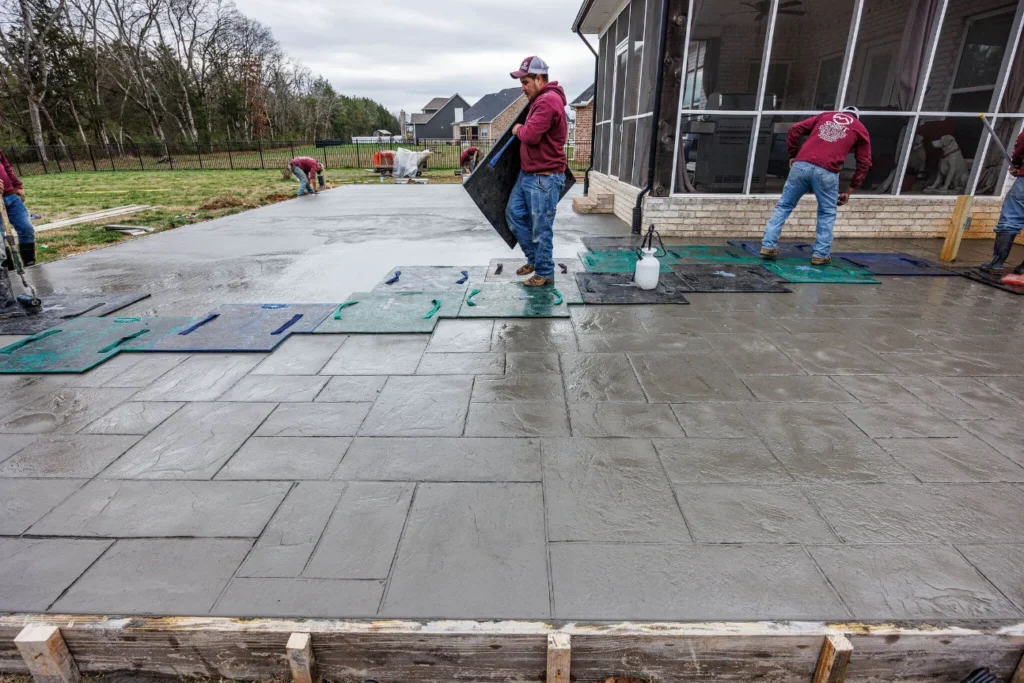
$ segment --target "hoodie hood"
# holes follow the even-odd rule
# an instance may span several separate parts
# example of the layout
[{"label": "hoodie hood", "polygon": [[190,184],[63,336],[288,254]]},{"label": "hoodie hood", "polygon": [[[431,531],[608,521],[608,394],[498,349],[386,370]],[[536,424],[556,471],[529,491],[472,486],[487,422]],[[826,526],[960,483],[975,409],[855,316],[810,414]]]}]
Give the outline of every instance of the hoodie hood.
[{"label": "hoodie hood", "polygon": [[551,81],[538,93],[537,98],[538,99],[542,96],[550,92],[556,93],[562,101],[564,107],[567,103],[567,99],[564,91],[557,81]]}]

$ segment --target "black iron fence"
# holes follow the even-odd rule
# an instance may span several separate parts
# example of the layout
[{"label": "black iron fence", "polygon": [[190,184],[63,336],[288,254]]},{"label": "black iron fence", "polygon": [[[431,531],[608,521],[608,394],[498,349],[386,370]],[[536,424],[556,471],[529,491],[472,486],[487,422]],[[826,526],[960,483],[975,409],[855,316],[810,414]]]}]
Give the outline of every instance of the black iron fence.
[{"label": "black iron fence", "polygon": [[[171,142],[167,143],[150,142],[98,145],[6,146],[2,148],[19,176],[69,172],[207,170],[227,170],[244,169],[259,170],[284,168],[288,161],[297,156],[308,156],[320,160],[326,169],[365,169],[369,172],[391,164],[385,153],[401,148],[417,151],[432,150],[428,168],[439,170],[459,170],[461,153],[469,147],[476,147],[486,154],[492,145],[487,141],[459,141],[447,139],[400,143],[359,143],[319,145],[310,142],[290,141],[241,141],[206,143]],[[575,172],[583,172],[590,164],[590,141],[566,145],[566,152],[570,167]]]}]

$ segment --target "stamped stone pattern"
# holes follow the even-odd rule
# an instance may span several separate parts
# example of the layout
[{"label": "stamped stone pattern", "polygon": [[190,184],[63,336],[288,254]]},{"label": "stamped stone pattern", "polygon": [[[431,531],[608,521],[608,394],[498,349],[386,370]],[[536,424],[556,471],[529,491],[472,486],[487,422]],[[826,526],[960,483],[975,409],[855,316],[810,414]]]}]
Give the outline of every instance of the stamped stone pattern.
[{"label": "stamped stone pattern", "polygon": [[[0,612],[208,615],[251,617],[617,621],[661,620],[1018,621],[1024,618],[1024,324],[1018,298],[959,278],[885,278],[876,286],[794,285],[792,294],[693,294],[689,305],[571,306],[569,319],[441,319],[431,335],[293,335],[273,353],[126,354],[81,376],[0,376]],[[340,220],[317,220],[318,228],[337,235],[338,263],[322,271],[333,296],[315,279],[281,289],[297,299],[321,300],[369,289],[396,260],[389,247],[379,265],[346,220],[349,201],[369,217],[388,209],[352,193],[320,196],[318,207],[335,206]],[[146,312],[198,315],[210,309],[209,286],[252,302],[268,295],[250,282],[285,287],[263,256],[246,252],[223,264],[225,276],[189,270],[205,283],[187,295],[154,287]],[[478,219],[460,216],[459,241],[414,243],[427,259],[480,264],[497,255]],[[277,229],[254,232],[248,214],[217,222],[268,254],[296,238]],[[869,248],[934,256],[937,245],[878,241]],[[585,228],[555,233],[558,256],[575,254]],[[979,262],[991,246],[964,243],[962,253]],[[287,202],[262,211],[293,211],[312,204]],[[80,256],[72,261],[108,260],[110,249]],[[609,217],[604,234],[622,234],[623,227]],[[170,244],[191,227],[161,237]],[[42,266],[58,275],[67,263]]]}]

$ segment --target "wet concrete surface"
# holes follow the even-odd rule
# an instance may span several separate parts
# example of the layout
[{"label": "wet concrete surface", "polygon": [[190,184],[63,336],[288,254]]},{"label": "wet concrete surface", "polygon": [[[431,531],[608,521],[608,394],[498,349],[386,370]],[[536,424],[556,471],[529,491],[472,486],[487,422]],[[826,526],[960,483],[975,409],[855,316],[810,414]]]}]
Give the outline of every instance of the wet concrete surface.
[{"label": "wet concrete surface", "polygon": [[[127,314],[198,315],[226,303],[313,303],[342,301],[352,292],[370,290],[391,267],[403,265],[487,266],[492,258],[522,258],[522,251],[507,248],[459,185],[349,186],[170,231],[30,269],[30,278],[41,294],[68,290],[116,293],[147,291],[153,296],[122,311]],[[578,216],[571,211],[571,198],[580,192],[573,190],[560,205],[556,223],[555,255],[573,258],[582,247],[580,239],[587,234],[615,234],[623,224],[612,216]]]},{"label": "wet concrete surface", "polygon": [[[1019,621],[1024,615],[1024,438],[1024,326],[1020,299],[963,278],[884,278],[880,286],[797,285],[792,294],[693,294],[689,306],[576,307],[562,320],[441,320],[432,335],[331,335],[289,338],[272,354],[124,354],[82,376],[0,378],[0,611],[279,616],[612,620],[675,619],[990,619]],[[32,270],[40,287],[152,290],[154,297],[131,311],[191,315],[230,302],[332,301],[372,286],[394,264],[486,265],[493,258],[513,258],[455,186],[347,188],[86,254]],[[625,226],[610,217],[576,217],[563,207],[556,230],[558,254],[573,255],[583,234],[624,234]],[[835,248],[908,252],[935,257],[940,241],[846,241]],[[965,242],[964,259],[983,260],[992,244]]]}]

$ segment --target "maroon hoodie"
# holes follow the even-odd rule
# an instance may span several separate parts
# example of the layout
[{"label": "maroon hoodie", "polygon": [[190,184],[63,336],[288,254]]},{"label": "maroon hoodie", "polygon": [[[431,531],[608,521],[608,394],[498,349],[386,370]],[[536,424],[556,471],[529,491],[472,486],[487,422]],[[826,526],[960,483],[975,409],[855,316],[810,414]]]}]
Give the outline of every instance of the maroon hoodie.
[{"label": "maroon hoodie", "polygon": [[[856,147],[856,169],[850,184],[851,190],[860,186],[872,165],[870,136],[866,128],[851,112],[827,112],[796,123],[791,126],[787,138],[787,143],[790,157],[798,161],[807,162],[834,172],[839,172],[850,152]],[[808,135],[807,139],[801,147],[799,140],[802,135]]]},{"label": "maroon hoodie", "polygon": [[538,173],[549,174],[564,173],[567,165],[565,146],[567,138],[567,124],[565,110],[567,100],[563,90],[556,82],[549,82],[530,103],[528,116],[524,125],[518,130],[517,135],[521,142],[521,168],[524,172],[534,174]]},{"label": "maroon hoodie", "polygon": [[1012,155],[1012,165],[1017,168],[1024,164],[1024,133],[1023,131],[1017,139]]},{"label": "maroon hoodie", "polygon": [[0,151],[0,184],[2,184],[2,193],[4,196],[15,193],[18,190],[22,189],[22,183],[17,177],[10,163],[4,154]]}]

